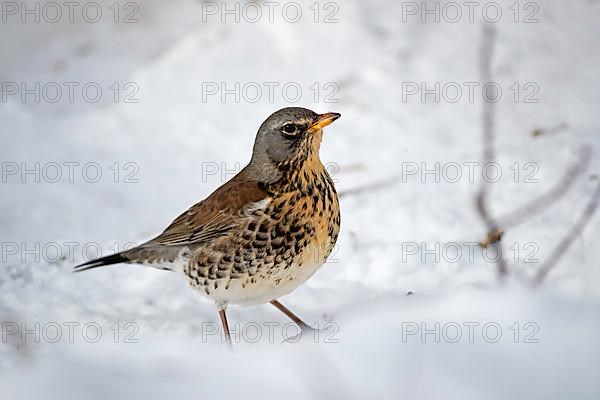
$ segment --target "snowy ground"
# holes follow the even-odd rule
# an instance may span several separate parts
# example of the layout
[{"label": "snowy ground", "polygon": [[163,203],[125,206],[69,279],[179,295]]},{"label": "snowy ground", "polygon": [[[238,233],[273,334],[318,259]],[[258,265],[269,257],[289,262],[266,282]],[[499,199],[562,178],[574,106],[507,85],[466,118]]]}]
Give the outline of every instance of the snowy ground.
[{"label": "snowy ground", "polygon": [[[515,22],[514,1],[503,1],[492,74],[504,94],[497,104],[498,165],[503,177],[492,185],[493,213],[505,214],[554,186],[585,143],[595,150],[590,167],[563,199],[544,213],[507,232],[502,243],[513,276],[503,287],[497,283],[494,264],[469,243],[480,241],[485,231],[472,204],[482,175],[480,131],[481,85],[478,68],[483,2],[469,22],[469,9],[463,5],[461,21],[451,23],[456,13],[441,3],[439,24],[431,14],[423,24],[418,2],[350,1],[318,4],[318,23],[311,2],[299,1],[303,16],[296,24],[285,21],[278,6],[270,23],[265,4],[259,23],[249,7],[237,24],[230,15],[226,24],[199,1],[156,2],[140,1],[139,10],[123,1],[116,24],[110,2],[100,2],[104,14],[98,23],[87,23],[76,10],[72,24],[65,14],[59,24],[24,22],[4,9],[0,26],[0,80],[2,84],[0,152],[2,171],[0,210],[2,265],[0,272],[0,397],[5,398],[199,398],[210,397],[291,398],[536,398],[599,398],[600,342],[600,249],[593,241],[600,233],[599,218],[594,219],[539,290],[531,290],[521,282],[540,267],[585,206],[600,175],[600,56],[600,2],[588,0],[517,3],[519,22]],[[342,192],[395,177],[395,183],[342,198],[342,231],[333,258],[305,285],[281,301],[322,329],[318,336],[281,344],[296,332],[273,307],[230,308],[229,317],[236,330],[236,353],[229,353],[214,330],[219,319],[212,304],[188,288],[181,276],[139,267],[119,266],[73,276],[71,267],[100,249],[104,255],[155,235],[180,212],[215,189],[248,161],[256,128],[269,113],[291,104],[344,115],[327,130],[321,152]],[[25,83],[28,89],[54,82],[63,87],[63,98],[52,104],[53,91],[21,98],[7,82]],[[254,90],[235,96],[208,95],[206,89],[225,84],[230,90],[238,83],[264,89],[256,103]],[[407,89],[438,83],[448,89],[436,103],[434,95],[408,94]],[[91,81],[103,90],[97,103],[84,100],[80,88]],[[290,83],[301,88],[302,98],[293,103],[294,90],[282,94],[282,87]],[[65,82],[80,82],[70,103]],[[564,127],[534,139],[532,130]],[[422,171],[440,165],[440,179]],[[478,83],[472,103],[468,99],[470,83]],[[463,89],[463,97],[454,103],[456,85]],[[138,23],[122,23],[131,12]],[[457,164],[463,175],[453,184]],[[269,99],[268,83],[278,83]],[[53,183],[57,165],[63,176]],[[114,102],[115,81],[121,93]]]}]

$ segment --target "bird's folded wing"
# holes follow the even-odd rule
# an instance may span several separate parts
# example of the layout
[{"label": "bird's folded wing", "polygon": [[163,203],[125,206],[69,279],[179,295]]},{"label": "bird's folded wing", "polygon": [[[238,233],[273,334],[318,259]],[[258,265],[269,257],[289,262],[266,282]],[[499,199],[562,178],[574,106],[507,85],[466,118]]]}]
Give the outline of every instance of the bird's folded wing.
[{"label": "bird's folded wing", "polygon": [[238,175],[212,193],[209,197],[193,206],[174,220],[159,236],[149,242],[149,244],[172,246],[184,246],[201,243],[226,234],[232,229],[244,222],[248,210],[256,211],[258,207],[268,204],[269,196],[258,182],[245,180]]}]

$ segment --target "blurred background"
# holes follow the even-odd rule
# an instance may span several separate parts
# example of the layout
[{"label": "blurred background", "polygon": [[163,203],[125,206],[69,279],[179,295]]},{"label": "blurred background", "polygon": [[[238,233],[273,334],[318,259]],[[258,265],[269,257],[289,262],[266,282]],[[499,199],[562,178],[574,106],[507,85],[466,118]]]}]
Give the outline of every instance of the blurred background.
[{"label": "blurred background", "polygon": [[[0,208],[2,263],[0,270],[0,393],[5,398],[129,398],[270,396],[293,398],[518,398],[599,398],[597,371],[600,366],[600,251],[594,241],[600,233],[598,218],[591,218],[537,290],[529,286],[594,196],[600,173],[600,2],[591,0],[514,2],[384,1],[211,2],[176,0],[51,2],[29,1],[0,3],[0,158],[2,169]],[[290,344],[287,321],[271,307],[230,308],[236,353],[226,352],[213,304],[190,289],[180,276],[136,266],[117,266],[72,276],[71,267],[85,260],[120,250],[158,234],[174,217],[227,181],[249,161],[255,133],[266,116],[287,105],[342,113],[342,118],[326,130],[320,155],[341,194],[342,232],[330,260],[309,282],[282,300],[321,330],[320,335]],[[520,218],[518,225],[507,227],[500,243],[483,250],[486,228],[474,204],[482,181],[488,182],[491,215],[507,215],[566,181],[564,193],[540,212]],[[482,111],[493,103],[496,159],[491,167],[483,162]],[[582,162],[583,147],[593,151],[587,167],[563,182],[566,173]],[[509,274],[502,285],[497,276],[498,250],[507,262]],[[490,79],[481,78],[482,53],[492,50]],[[486,43],[482,31],[492,27],[496,35]]]}]

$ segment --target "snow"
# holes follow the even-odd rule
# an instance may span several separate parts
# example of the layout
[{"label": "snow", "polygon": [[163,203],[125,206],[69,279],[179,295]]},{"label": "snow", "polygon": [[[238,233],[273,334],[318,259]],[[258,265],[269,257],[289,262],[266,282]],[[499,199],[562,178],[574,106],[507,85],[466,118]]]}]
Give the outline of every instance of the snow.
[{"label": "snow", "polygon": [[[589,170],[556,205],[504,234],[504,254],[510,261],[511,277],[505,285],[498,284],[494,265],[477,248],[470,258],[467,244],[482,240],[485,230],[473,205],[481,177],[481,164],[470,181],[466,165],[481,161],[480,96],[472,103],[466,100],[466,82],[478,82],[478,55],[482,19],[422,23],[419,15],[402,17],[403,3],[340,1],[335,23],[314,23],[310,2],[299,1],[305,13],[300,21],[221,23],[219,16],[203,16],[201,1],[173,2],[143,1],[134,24],[113,23],[108,2],[101,22],[0,23],[0,82],[97,82],[103,90],[102,100],[92,104],[78,97],[74,102],[19,101],[19,95],[0,103],[0,155],[3,171],[15,162],[20,172],[2,177],[0,208],[2,263],[0,271],[0,397],[17,399],[58,398],[331,398],[567,398],[596,399],[600,394],[597,372],[600,366],[600,249],[593,242],[600,232],[597,215],[537,291],[523,283],[539,268],[583,210],[598,181],[600,158],[593,155]],[[220,336],[213,333],[219,319],[213,304],[188,288],[181,276],[136,266],[119,266],[73,275],[70,268],[100,248],[104,255],[155,235],[179,213],[214,190],[249,160],[255,130],[270,113],[289,104],[342,113],[342,118],[326,129],[321,155],[333,172],[340,192],[395,178],[395,184],[341,198],[342,230],[333,257],[312,279],[281,301],[322,330],[317,337],[291,338],[296,332],[283,315],[269,305],[227,309],[230,322],[236,329],[235,353],[228,352]],[[600,154],[599,73],[600,2],[547,0],[539,3],[538,23],[514,23],[510,1],[499,1],[505,15],[497,25],[497,47],[492,74],[504,92],[497,105],[498,159],[503,178],[492,186],[492,212],[498,216],[511,211],[552,187],[577,157],[584,143]],[[265,91],[257,102],[204,94],[207,82],[234,88],[235,84],[279,82],[272,102]],[[403,94],[406,84],[423,82],[430,88],[454,82],[465,90],[457,103]],[[64,175],[57,183],[21,174],[22,162],[28,168],[58,163]],[[459,164],[464,175],[455,183],[421,174],[435,165]],[[117,81],[124,97],[127,81],[136,84],[138,103],[113,102],[110,86]],[[456,242],[463,253],[456,263],[427,252]],[[287,102],[279,88],[294,81],[304,92],[298,103]],[[103,175],[95,184],[81,174],[86,163],[97,163]],[[533,139],[532,130],[562,125],[567,127]],[[536,163],[535,183],[525,183],[526,163]],[[526,103],[527,83],[537,84],[536,103]],[[324,102],[330,81],[339,87],[333,102]],[[78,162],[72,183],[64,163]],[[514,101],[513,83],[519,82],[519,101]],[[321,92],[317,102],[311,88],[316,82]],[[52,343],[57,325],[63,336]],[[103,334],[93,343],[97,326]],[[521,175],[514,182],[514,163]],[[453,343],[458,325],[462,337]],[[320,3],[322,19],[329,11]],[[257,328],[262,336],[253,344]]]}]

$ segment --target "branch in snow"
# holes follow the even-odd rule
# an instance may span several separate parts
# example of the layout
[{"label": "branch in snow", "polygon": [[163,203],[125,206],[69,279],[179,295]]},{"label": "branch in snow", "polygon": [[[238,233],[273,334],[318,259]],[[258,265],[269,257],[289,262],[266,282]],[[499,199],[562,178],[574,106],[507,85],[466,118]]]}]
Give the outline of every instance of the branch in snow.
[{"label": "branch in snow", "polygon": [[[495,103],[484,99],[482,106],[483,157],[483,164],[486,165],[492,164],[495,160]],[[492,82],[491,66],[495,48],[496,30],[495,25],[491,24],[484,24],[482,31],[482,41],[480,47],[479,59],[480,65],[480,76],[482,82]],[[485,224],[488,232],[487,238],[491,238],[498,237],[494,243],[499,241],[501,236],[496,233],[502,231],[492,216],[489,209],[489,199],[490,195],[489,182],[482,180],[476,200],[477,211]],[[506,262],[501,255],[497,262],[497,266],[499,278],[503,279],[508,273]],[[498,254],[503,254],[500,250]],[[500,243],[496,244],[501,247]]]},{"label": "branch in snow", "polygon": [[519,209],[511,213],[501,217],[497,220],[496,224],[505,228],[516,226],[535,215],[547,209],[566,194],[573,185],[576,180],[580,177],[587,168],[591,157],[591,149],[587,146],[583,146],[580,157],[566,172],[558,183],[551,189]]},{"label": "branch in snow", "polygon": [[571,228],[567,234],[556,248],[546,263],[541,268],[536,275],[534,282],[534,286],[538,286],[543,282],[545,278],[551,271],[566,252],[574,241],[582,232],[590,221],[597,210],[600,200],[600,183],[594,192],[583,213]]}]

